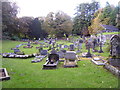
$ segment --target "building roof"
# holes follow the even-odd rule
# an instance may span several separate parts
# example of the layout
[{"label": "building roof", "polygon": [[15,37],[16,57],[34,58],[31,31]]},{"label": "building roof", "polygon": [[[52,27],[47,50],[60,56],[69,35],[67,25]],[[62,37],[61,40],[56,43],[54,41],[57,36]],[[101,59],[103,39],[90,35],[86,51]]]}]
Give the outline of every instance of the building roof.
[{"label": "building roof", "polygon": [[114,30],[118,31],[119,29],[117,27],[110,25],[101,25],[104,29],[109,30]]}]

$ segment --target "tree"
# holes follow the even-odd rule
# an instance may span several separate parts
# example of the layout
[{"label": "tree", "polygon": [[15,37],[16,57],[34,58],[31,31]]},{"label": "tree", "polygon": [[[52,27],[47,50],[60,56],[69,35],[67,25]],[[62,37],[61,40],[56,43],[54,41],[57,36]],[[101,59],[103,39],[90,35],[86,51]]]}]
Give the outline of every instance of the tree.
[{"label": "tree", "polygon": [[104,7],[101,15],[100,14],[100,19],[103,24],[110,25],[114,25],[115,27],[116,23],[115,21],[116,19],[116,15],[118,12],[118,7],[113,7],[115,6],[111,5],[107,2],[106,1],[106,6]]},{"label": "tree", "polygon": [[40,23],[39,18],[35,18],[32,22],[30,26],[30,36],[33,38],[40,39],[38,38],[44,39],[42,38],[46,37],[46,33],[41,27],[41,21]]},{"label": "tree", "polygon": [[60,11],[56,13],[50,12],[47,16],[46,18],[45,16],[44,28],[47,32],[49,34],[52,36],[54,36],[54,35],[59,38],[59,37],[63,37],[65,33],[66,34],[70,34],[72,30],[72,26],[73,24],[70,16],[69,16],[65,13],[61,11]]},{"label": "tree", "polygon": [[116,20],[117,25],[116,25],[120,30],[120,0],[118,3],[118,11],[117,15]]},{"label": "tree", "polygon": [[98,11],[99,5],[99,3],[95,1],[91,2],[93,3],[83,3],[78,6],[77,5],[77,9],[76,7],[77,11],[76,15],[74,19],[73,32],[77,34],[83,34],[83,32],[88,32],[86,34],[90,33],[88,31],[88,26],[92,25],[91,24],[91,21],[94,17],[94,13],[95,13],[97,9]]},{"label": "tree", "polygon": [[101,24],[100,20],[101,22],[100,18],[99,18],[102,12],[102,9],[99,9],[94,15],[95,18],[92,20],[91,27],[90,25],[88,29],[90,34],[93,34],[100,33],[98,32],[102,30]]},{"label": "tree", "polygon": [[16,15],[17,15],[19,7],[18,9],[18,5],[17,7],[16,3],[8,2],[2,2],[2,25],[3,23],[2,28],[3,36],[6,35],[4,36],[9,36],[18,35],[18,31],[19,33],[18,28],[17,22],[18,24],[18,19]]},{"label": "tree", "polygon": [[[104,29],[101,27],[101,24],[110,25],[116,26],[116,24],[119,25],[115,22],[116,18],[116,14],[118,17],[117,12],[118,14],[118,7],[116,7],[112,5],[111,5],[107,2],[105,7],[101,9],[99,9],[96,13],[95,11],[94,18],[92,21],[91,26],[89,26],[89,30],[90,34],[94,34],[98,33],[102,30]],[[120,19],[116,20],[119,21],[119,20]]]},{"label": "tree", "polygon": [[20,31],[20,36],[25,38],[30,37],[32,36],[30,35],[29,35],[31,30],[30,25],[33,23],[31,22],[35,19],[32,17],[23,17],[19,18],[18,28]]}]

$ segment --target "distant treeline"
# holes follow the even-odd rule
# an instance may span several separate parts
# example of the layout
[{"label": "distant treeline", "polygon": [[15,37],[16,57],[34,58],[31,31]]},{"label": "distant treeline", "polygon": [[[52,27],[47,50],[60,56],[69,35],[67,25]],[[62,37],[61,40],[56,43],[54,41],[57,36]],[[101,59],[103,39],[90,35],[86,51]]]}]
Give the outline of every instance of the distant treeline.
[{"label": "distant treeline", "polygon": [[60,38],[75,34],[80,35],[86,35],[95,34],[104,29],[100,26],[100,24],[113,25],[118,27],[119,29],[120,27],[120,21],[119,17],[120,17],[119,9],[120,7],[111,5],[107,2],[105,7],[104,8],[100,8],[100,6],[99,2],[94,1],[91,3],[85,3],[79,4],[76,8],[76,10],[75,17],[71,18],[70,16],[65,13],[61,11],[55,12],[49,12],[47,16],[45,17],[35,17],[37,18],[31,17],[22,17],[18,18],[17,15],[19,11],[19,8],[15,2],[2,2],[2,34],[3,38],[5,36],[11,38],[9,39],[14,39],[16,40],[22,38],[31,38],[29,39],[37,38],[35,39],[41,38],[41,39],[49,37],[55,37]]}]

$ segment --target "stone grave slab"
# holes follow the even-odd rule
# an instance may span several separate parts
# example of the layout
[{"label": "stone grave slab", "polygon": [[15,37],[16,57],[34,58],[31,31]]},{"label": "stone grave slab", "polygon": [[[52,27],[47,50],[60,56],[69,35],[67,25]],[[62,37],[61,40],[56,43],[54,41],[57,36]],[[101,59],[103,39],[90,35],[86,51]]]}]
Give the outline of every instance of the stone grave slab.
[{"label": "stone grave slab", "polygon": [[9,76],[7,71],[6,68],[0,68],[0,81],[6,80],[10,80],[10,76]]}]

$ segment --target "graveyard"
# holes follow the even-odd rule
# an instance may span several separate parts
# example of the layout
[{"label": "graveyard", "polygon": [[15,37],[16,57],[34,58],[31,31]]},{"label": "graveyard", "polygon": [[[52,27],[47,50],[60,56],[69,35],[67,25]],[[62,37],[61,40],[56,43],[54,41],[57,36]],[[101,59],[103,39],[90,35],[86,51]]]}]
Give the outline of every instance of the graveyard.
[{"label": "graveyard", "polygon": [[1,8],[0,23],[0,69],[0,87],[4,89],[19,89],[17,88],[24,89],[37,88],[41,89],[64,88],[72,89],[81,88],[91,88],[89,89],[97,88],[104,89],[102,88],[116,89],[120,89],[120,1],[106,0],[68,0],[37,0],[33,1],[21,0],[2,0],[0,3]]},{"label": "graveyard", "polygon": [[[2,83],[3,88],[14,88],[118,88],[119,84],[119,77],[116,73],[112,73],[113,71],[108,70],[108,65],[106,64],[109,60],[111,56],[109,50],[110,42],[111,44],[110,39],[106,39],[104,45],[102,44],[102,51],[104,52],[99,52],[101,48],[99,45],[95,47],[88,45],[86,45],[84,39],[82,43],[82,48],[78,43],[76,44],[77,40],[78,41],[79,37],[74,37],[70,40],[57,40],[50,44],[49,41],[51,40],[43,40],[37,41],[38,44],[34,44],[35,42],[31,40],[32,41],[25,41],[27,42],[19,41],[3,40],[2,43],[2,53],[0,56],[2,59],[2,67],[6,68],[7,71],[9,76],[9,79],[4,80],[0,83]],[[15,50],[15,46],[18,49],[26,55],[31,56],[27,58],[15,57],[2,57],[3,53],[14,53],[13,47]],[[98,59],[102,60],[98,65],[94,62],[92,60],[97,61]],[[23,47],[27,45],[32,46],[32,48],[25,48]],[[111,60],[112,66],[116,66],[116,63],[112,63],[113,58]],[[112,38],[117,37],[116,35]],[[93,51],[95,49],[98,51]],[[89,57],[88,53],[89,54],[91,55]],[[105,61],[104,65],[103,61]],[[119,67],[119,64],[117,66]]]}]

